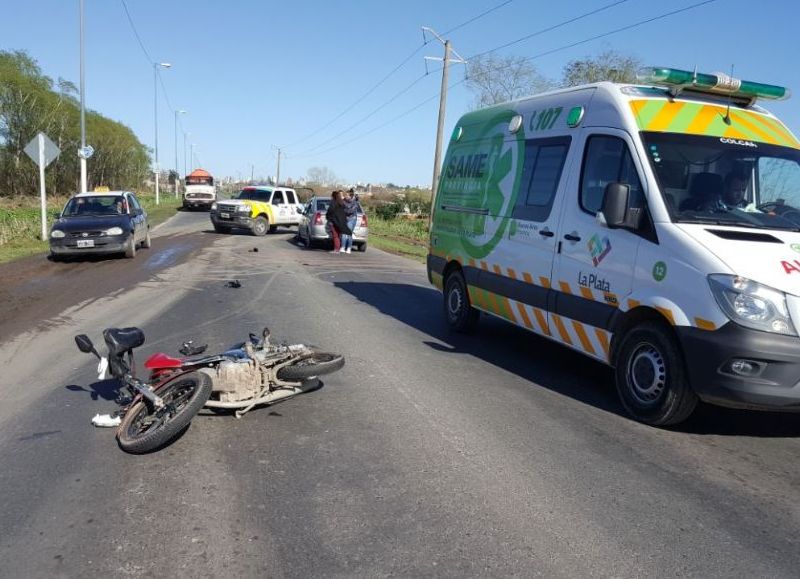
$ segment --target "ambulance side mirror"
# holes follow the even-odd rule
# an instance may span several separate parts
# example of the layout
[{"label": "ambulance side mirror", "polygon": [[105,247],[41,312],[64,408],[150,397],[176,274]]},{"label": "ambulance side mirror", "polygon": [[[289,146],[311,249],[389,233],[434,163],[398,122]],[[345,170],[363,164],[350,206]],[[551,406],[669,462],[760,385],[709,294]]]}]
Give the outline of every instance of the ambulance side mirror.
[{"label": "ambulance side mirror", "polygon": [[611,229],[620,228],[633,228],[629,218],[630,185],[614,182],[607,185],[604,192],[601,208],[597,215],[597,221],[602,225]]}]

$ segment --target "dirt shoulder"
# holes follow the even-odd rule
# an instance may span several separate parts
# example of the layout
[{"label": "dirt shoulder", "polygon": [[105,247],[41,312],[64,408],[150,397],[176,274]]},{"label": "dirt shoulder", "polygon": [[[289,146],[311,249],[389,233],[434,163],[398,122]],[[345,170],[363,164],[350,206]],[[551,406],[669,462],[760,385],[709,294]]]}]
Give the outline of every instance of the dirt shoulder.
[{"label": "dirt shoulder", "polygon": [[44,255],[31,256],[0,265],[0,344],[20,333],[47,324],[58,323],[57,316],[62,312],[81,303],[127,289],[139,283],[150,279],[160,271],[187,260],[203,247],[211,243],[213,236],[192,233],[171,235],[160,237],[150,250],[141,250],[133,260],[116,257],[88,257],[78,260],[62,262],[52,262]]}]

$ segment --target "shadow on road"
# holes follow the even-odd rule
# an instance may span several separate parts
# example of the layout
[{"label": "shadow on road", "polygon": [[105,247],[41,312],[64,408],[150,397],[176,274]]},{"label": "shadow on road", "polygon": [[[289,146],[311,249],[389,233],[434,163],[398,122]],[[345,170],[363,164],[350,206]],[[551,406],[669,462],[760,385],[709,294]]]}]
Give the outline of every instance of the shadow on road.
[{"label": "shadow on road", "polygon": [[66,385],[65,389],[72,392],[85,392],[89,393],[92,400],[98,400],[115,401],[119,392],[120,384],[118,380],[114,379],[106,379],[90,384],[88,388],[80,385]]},{"label": "shadow on road", "polygon": [[[349,293],[361,301],[435,339],[423,342],[431,348],[444,353],[468,354],[545,388],[610,413],[627,416],[617,399],[612,370],[604,365],[580,354],[501,320],[483,314],[476,334],[466,335],[451,332],[444,321],[441,293],[435,289],[400,283],[349,282],[336,282],[335,286]],[[691,419],[672,430],[684,433],[765,437],[800,437],[800,415],[794,414],[740,411],[701,404]]]}]

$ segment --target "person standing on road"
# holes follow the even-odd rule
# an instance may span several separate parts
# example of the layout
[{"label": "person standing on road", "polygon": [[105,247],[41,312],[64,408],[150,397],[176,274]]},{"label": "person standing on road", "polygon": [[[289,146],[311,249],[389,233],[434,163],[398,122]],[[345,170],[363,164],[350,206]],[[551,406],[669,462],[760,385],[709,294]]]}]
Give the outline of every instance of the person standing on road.
[{"label": "person standing on road", "polygon": [[331,203],[326,213],[326,219],[331,225],[331,233],[334,245],[333,253],[344,253],[345,251],[341,244],[341,240],[344,235],[349,235],[353,232],[348,228],[345,211],[345,207],[342,192],[343,191],[337,190],[332,193]]},{"label": "person standing on road", "polygon": [[347,221],[347,225],[351,232],[343,241],[342,245],[346,253],[351,253],[353,238],[357,220],[358,208],[358,201],[353,188],[350,188],[344,201],[345,209],[345,213]]}]

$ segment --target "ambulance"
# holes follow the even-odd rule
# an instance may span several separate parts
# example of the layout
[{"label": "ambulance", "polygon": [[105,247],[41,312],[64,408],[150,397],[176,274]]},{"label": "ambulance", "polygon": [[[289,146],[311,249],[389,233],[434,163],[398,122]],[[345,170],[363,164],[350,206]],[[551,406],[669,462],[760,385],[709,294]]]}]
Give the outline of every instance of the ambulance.
[{"label": "ambulance", "polygon": [[[783,87],[676,69],[645,69],[635,85],[599,83],[555,91],[468,113],[459,120],[452,133],[434,203],[427,268],[429,281],[443,292],[445,318],[454,331],[473,330],[480,312],[498,317],[614,367],[617,392],[626,411],[636,420],[661,427],[687,420],[700,401],[737,408],[800,411],[800,143],[781,121],[755,103],[760,100],[788,98],[790,92]],[[535,342],[531,342],[531,363],[536,364]]]}]

